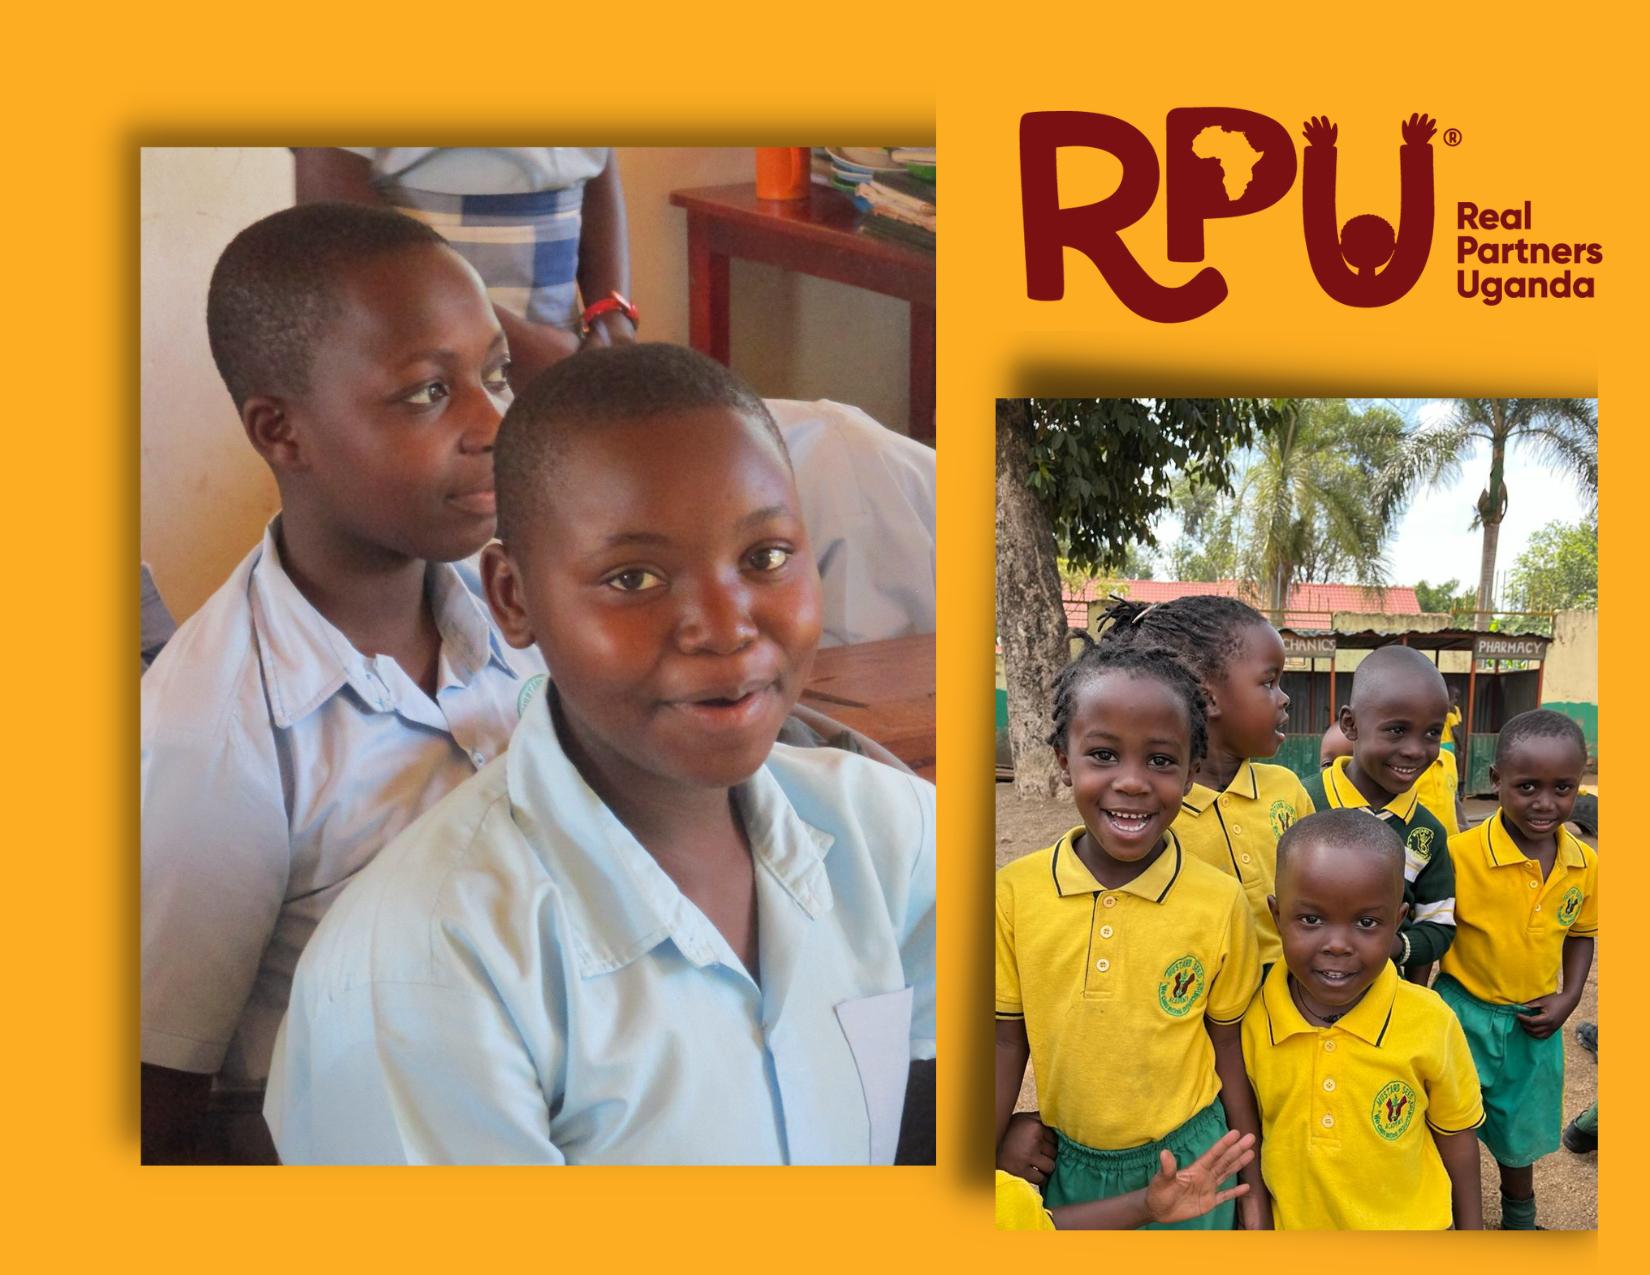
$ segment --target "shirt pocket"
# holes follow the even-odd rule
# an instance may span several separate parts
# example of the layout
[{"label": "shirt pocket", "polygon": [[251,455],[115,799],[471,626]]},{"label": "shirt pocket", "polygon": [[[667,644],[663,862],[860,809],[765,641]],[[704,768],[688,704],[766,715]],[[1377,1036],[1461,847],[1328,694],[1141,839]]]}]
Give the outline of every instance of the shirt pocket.
[{"label": "shirt pocket", "polygon": [[910,1031],[913,1001],[913,989],[906,987],[896,991],[839,1002],[834,1010],[848,1043],[861,1084],[870,1130],[870,1163],[887,1165],[893,1163],[902,1115],[910,1060]]}]

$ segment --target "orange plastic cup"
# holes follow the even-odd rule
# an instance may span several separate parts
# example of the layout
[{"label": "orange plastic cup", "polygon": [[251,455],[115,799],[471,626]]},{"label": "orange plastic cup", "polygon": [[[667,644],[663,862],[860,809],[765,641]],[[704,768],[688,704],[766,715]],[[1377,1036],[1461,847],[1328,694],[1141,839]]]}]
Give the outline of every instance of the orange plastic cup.
[{"label": "orange plastic cup", "polygon": [[806,147],[756,147],[755,151],[756,161],[756,194],[758,198],[772,200],[799,200],[808,198],[810,181],[810,149]]}]

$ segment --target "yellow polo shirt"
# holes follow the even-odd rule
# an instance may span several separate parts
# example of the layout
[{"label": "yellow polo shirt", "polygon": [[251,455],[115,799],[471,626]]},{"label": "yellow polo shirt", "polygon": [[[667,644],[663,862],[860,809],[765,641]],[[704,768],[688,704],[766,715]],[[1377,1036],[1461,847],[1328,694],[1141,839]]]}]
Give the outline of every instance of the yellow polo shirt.
[{"label": "yellow polo shirt", "polygon": [[1463,715],[1459,709],[1452,707],[1446,717],[1440,740],[1441,748],[1445,748],[1453,754],[1455,728],[1459,726],[1463,719]]},{"label": "yellow polo shirt", "polygon": [[1543,881],[1539,864],[1522,853],[1505,826],[1505,813],[1499,810],[1487,821],[1449,839],[1456,876],[1456,937],[1441,966],[1478,999],[1499,1004],[1520,1004],[1558,990],[1564,940],[1569,936],[1596,937],[1598,926],[1598,854],[1561,826],[1558,831],[1558,849],[1552,872]]},{"label": "yellow polo shirt", "polygon": [[1041,1194],[1028,1182],[1000,1169],[995,1171],[995,1216],[997,1229],[1018,1230],[1056,1230],[1051,1214],[1044,1207]]},{"label": "yellow polo shirt", "polygon": [[1441,750],[1437,758],[1416,780],[1413,789],[1422,805],[1436,817],[1449,835],[1453,836],[1460,831],[1455,811],[1459,780],[1457,764],[1452,752]]},{"label": "yellow polo shirt", "polygon": [[998,870],[996,888],[996,1017],[1024,1017],[1043,1121],[1084,1145],[1101,1150],[1125,1149],[1162,1138],[1216,1099],[1220,1087],[1205,1021],[1239,1022],[1259,982],[1258,950],[1249,911],[1236,881],[1186,854],[1172,830],[1168,846],[1137,879],[1114,890],[1104,889],[1081,862],[1072,845],[1084,829],[1078,826],[1049,849],[1026,856]]},{"label": "yellow polo shirt", "polygon": [[1483,1122],[1479,1082],[1465,1035],[1455,1015],[1434,991],[1403,980],[1388,962],[1356,1007],[1331,1027],[1313,1027],[1296,1008],[1289,993],[1287,967],[1275,965],[1243,1022],[1245,1064],[1255,1092],[1262,1125],[1261,1167],[1278,1229],[1448,1229],[1452,1223],[1452,1184],[1430,1132],[1463,1133]]},{"label": "yellow polo shirt", "polygon": [[1275,892],[1276,844],[1291,823],[1314,812],[1313,803],[1296,775],[1285,767],[1244,761],[1225,790],[1217,795],[1211,787],[1194,783],[1172,828],[1189,854],[1236,878],[1243,890],[1256,930],[1262,964],[1272,964],[1281,959],[1281,944],[1266,898]]}]

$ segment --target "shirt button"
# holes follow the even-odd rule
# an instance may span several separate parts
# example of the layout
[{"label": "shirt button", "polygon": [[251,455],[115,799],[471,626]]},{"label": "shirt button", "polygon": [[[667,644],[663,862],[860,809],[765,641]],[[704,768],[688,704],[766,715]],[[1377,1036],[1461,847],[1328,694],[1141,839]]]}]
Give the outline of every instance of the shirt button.
[{"label": "shirt button", "polygon": [[1234,835],[1241,835],[1243,830],[1241,826],[1233,824],[1233,829]]},{"label": "shirt button", "polygon": [[1242,863],[1247,864],[1251,863],[1251,855],[1245,853],[1240,856]]},{"label": "shirt button", "polygon": [[1108,939],[1113,936],[1113,928],[1109,925],[1105,925],[1101,927],[1100,934],[1102,938]]},{"label": "shirt button", "polygon": [[1100,972],[1105,973],[1109,968],[1110,964],[1109,960],[1102,958],[1096,962],[1096,969]]},{"label": "shirt button", "polygon": [[1230,798],[1223,795],[1220,799],[1220,805],[1227,807],[1230,805]]},{"label": "shirt button", "polygon": [[1104,907],[1111,908],[1116,905],[1116,897],[1108,895],[1103,898],[1102,902]]},{"label": "shirt button", "polygon": [[1327,1129],[1333,1127],[1335,1122],[1333,1115],[1325,1114],[1321,1119],[1322,1126]]},{"label": "shirt button", "polygon": [[1323,1089],[1327,1092],[1333,1092],[1337,1086],[1335,1080],[1331,1077],[1324,1080],[1323,1085]]},{"label": "shirt button", "polygon": [[481,750],[476,750],[471,753],[471,759],[478,768],[485,765],[487,759]]},{"label": "shirt button", "polygon": [[1531,880],[1528,884],[1530,889],[1539,889],[1539,884],[1536,880]]},{"label": "shirt button", "polygon": [[1325,1052],[1334,1052],[1336,1045],[1335,1040],[1325,1040],[1323,1043],[1323,1048]]}]

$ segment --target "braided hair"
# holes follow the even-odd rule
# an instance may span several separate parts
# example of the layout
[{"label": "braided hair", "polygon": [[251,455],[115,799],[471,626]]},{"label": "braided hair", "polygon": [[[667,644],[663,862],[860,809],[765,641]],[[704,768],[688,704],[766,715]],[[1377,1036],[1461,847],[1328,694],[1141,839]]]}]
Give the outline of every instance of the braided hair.
[{"label": "braided hair", "polygon": [[1185,703],[1188,718],[1190,747],[1189,766],[1195,768],[1207,751],[1207,722],[1203,690],[1197,678],[1171,652],[1158,648],[1120,644],[1097,643],[1088,633],[1073,629],[1070,635],[1084,642],[1084,649],[1058,673],[1054,683],[1053,730],[1046,740],[1054,749],[1065,750],[1071,717],[1078,690],[1105,673],[1120,672],[1134,678],[1148,678],[1163,684]]},{"label": "braided hair", "polygon": [[1167,602],[1149,604],[1117,598],[1103,611],[1099,641],[1168,647],[1207,688],[1220,680],[1233,657],[1240,651],[1245,631],[1255,625],[1269,623],[1259,611],[1235,598],[1211,594],[1184,596]]}]

